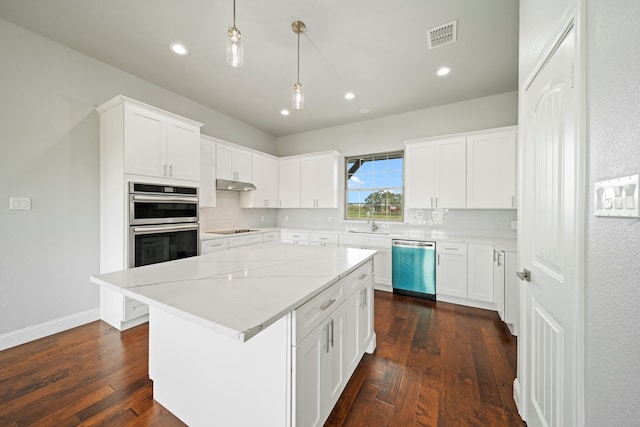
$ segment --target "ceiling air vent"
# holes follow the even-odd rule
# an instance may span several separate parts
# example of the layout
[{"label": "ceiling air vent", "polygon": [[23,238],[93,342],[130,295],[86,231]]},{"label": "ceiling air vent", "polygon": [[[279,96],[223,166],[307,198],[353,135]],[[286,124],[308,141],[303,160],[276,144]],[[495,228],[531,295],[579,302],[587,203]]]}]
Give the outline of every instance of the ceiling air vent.
[{"label": "ceiling air vent", "polygon": [[457,20],[446,24],[441,25],[432,29],[428,30],[428,48],[431,49],[439,47],[456,42],[457,28]]}]

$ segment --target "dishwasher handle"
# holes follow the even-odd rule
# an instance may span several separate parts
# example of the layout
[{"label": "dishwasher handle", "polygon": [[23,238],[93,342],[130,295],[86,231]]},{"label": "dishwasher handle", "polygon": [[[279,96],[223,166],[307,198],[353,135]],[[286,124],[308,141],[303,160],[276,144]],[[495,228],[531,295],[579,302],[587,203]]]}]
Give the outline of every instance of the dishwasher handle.
[{"label": "dishwasher handle", "polygon": [[436,242],[424,241],[402,240],[392,240],[392,245],[400,247],[413,247],[427,249],[435,249],[436,245]]}]

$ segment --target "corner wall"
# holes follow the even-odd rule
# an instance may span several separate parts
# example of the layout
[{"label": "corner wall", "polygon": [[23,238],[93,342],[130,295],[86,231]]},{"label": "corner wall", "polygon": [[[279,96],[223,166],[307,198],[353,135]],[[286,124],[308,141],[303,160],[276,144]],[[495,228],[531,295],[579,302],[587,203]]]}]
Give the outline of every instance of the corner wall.
[{"label": "corner wall", "polygon": [[[2,85],[0,107],[0,346],[21,333],[51,325],[64,318],[67,325],[86,320],[87,313],[99,306],[98,288],[89,282],[89,276],[99,271],[99,117],[94,108],[119,93],[204,123],[203,133],[270,153],[276,152],[276,138],[236,120],[0,19],[0,40],[12,40],[0,44],[0,81]],[[7,210],[11,196],[31,197],[32,210]]]}]

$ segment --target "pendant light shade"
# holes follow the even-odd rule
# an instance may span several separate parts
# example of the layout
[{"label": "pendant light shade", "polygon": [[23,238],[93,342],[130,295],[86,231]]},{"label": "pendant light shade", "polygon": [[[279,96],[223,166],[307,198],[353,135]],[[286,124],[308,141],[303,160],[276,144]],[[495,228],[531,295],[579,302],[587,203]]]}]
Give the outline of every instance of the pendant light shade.
[{"label": "pendant light shade", "polygon": [[297,109],[302,109],[304,106],[304,95],[303,86],[300,82],[300,34],[305,33],[306,27],[304,23],[300,21],[294,21],[292,24],[292,29],[295,34],[297,34],[297,80],[293,87],[292,108]]},{"label": "pendant light shade", "polygon": [[236,17],[235,0],[233,2],[233,26],[228,29],[227,45],[226,52],[226,60],[228,64],[234,67],[241,67],[243,64],[243,36],[239,30],[235,26]]}]

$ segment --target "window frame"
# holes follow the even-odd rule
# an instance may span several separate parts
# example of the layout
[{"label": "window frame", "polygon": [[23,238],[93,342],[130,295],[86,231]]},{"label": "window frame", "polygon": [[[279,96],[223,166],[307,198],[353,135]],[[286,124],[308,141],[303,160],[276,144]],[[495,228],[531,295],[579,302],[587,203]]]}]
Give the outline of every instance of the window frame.
[{"label": "window frame", "polygon": [[343,220],[348,221],[367,222],[369,218],[349,218],[349,177],[350,173],[348,164],[356,160],[369,159],[372,161],[386,157],[386,160],[397,159],[402,159],[402,167],[400,171],[401,183],[400,187],[372,187],[363,189],[367,191],[371,190],[371,193],[382,190],[399,190],[402,197],[402,205],[400,210],[398,219],[377,219],[381,222],[404,223],[405,179],[404,175],[406,166],[405,163],[405,154],[404,150],[394,150],[394,151],[371,153],[360,155],[345,156],[343,169],[344,183],[344,194],[343,207],[344,211]]}]

